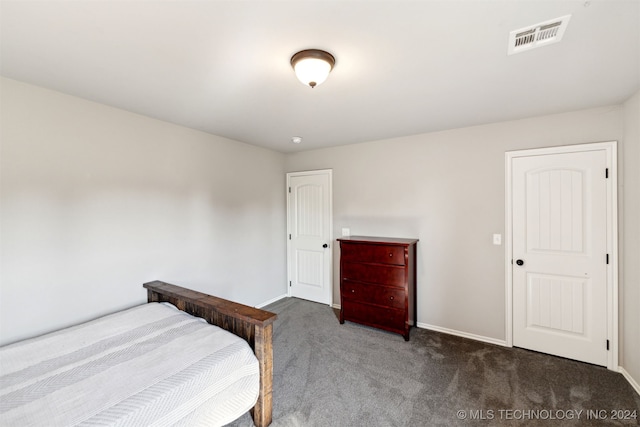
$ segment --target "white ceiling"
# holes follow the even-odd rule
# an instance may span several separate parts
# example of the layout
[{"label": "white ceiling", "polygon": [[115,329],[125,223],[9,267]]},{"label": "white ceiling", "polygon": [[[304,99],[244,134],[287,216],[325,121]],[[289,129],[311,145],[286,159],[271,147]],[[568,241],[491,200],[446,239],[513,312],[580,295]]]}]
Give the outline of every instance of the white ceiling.
[{"label": "white ceiling", "polygon": [[[141,114],[278,151],[289,152],[381,139],[621,103],[640,88],[640,0],[610,0],[378,1],[153,1],[149,0],[129,1],[0,1],[0,71],[2,75]],[[562,42],[510,56],[506,52],[510,31],[568,14],[572,16]],[[288,61],[295,52],[309,48],[321,48],[334,54],[337,64],[326,82],[313,90],[302,85],[295,77]],[[290,143],[293,135],[305,138],[300,146]]]}]

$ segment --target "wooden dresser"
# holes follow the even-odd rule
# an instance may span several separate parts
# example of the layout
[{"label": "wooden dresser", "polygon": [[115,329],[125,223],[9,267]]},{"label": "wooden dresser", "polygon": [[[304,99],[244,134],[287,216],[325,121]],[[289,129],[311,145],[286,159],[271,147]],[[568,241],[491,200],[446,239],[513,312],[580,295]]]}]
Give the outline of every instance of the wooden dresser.
[{"label": "wooden dresser", "polygon": [[416,253],[417,239],[352,236],[338,239],[341,248],[340,271],[341,304],[340,317],[340,324],[347,320],[401,334],[408,342],[410,328],[416,321]]}]

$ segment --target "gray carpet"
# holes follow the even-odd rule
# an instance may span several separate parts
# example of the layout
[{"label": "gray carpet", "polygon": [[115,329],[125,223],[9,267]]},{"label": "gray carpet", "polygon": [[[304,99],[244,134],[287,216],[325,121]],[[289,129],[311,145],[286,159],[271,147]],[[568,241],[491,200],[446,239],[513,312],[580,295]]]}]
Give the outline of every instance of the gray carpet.
[{"label": "gray carpet", "polygon": [[[274,349],[273,426],[573,426],[640,425],[640,398],[622,376],[604,368],[516,348],[506,348],[421,329],[412,328],[410,342],[405,342],[401,336],[347,322],[340,326],[334,310],[327,306],[288,297],[271,305],[267,309],[279,315],[274,327]],[[252,426],[251,417],[247,413],[230,425],[238,427]],[[615,420],[616,414],[628,419]]]}]

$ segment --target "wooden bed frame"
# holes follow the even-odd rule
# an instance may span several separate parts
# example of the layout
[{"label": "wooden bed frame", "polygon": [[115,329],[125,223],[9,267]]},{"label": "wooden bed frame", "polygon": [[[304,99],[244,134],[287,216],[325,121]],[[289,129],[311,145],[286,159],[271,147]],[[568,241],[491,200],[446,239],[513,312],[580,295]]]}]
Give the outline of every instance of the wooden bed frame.
[{"label": "wooden bed frame", "polygon": [[256,427],[266,427],[272,422],[272,389],[273,367],[272,325],[276,318],[276,314],[195,291],[159,281],[154,281],[142,285],[147,289],[148,297],[148,302],[169,302],[181,310],[198,317],[202,317],[209,323],[220,327],[246,340],[253,350],[259,362],[260,378],[260,386],[258,399],[255,406],[251,410],[251,414]]}]

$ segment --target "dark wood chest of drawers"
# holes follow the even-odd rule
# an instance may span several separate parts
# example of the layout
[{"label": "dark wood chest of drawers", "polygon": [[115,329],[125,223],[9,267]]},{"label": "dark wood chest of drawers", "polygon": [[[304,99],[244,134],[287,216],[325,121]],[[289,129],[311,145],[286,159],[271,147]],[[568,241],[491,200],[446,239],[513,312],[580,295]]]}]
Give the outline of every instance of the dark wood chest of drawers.
[{"label": "dark wood chest of drawers", "polygon": [[401,334],[408,342],[410,328],[416,322],[416,248],[418,240],[414,239],[352,236],[338,239],[341,248],[340,269],[341,308],[340,313],[340,324],[346,320]]}]

